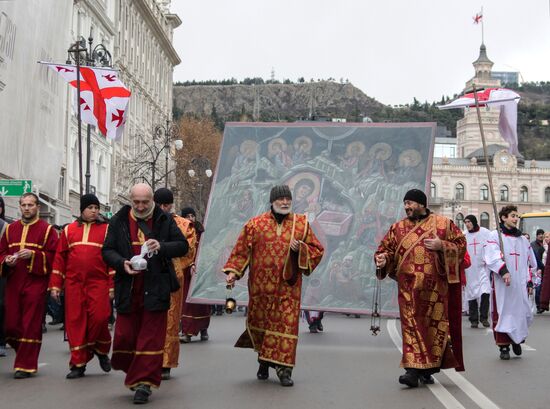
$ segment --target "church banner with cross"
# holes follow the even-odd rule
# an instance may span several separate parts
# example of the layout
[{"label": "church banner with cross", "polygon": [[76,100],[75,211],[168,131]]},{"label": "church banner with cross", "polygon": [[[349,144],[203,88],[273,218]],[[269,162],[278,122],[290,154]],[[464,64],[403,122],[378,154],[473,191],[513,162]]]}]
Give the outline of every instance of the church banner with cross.
[{"label": "church banner with cross", "polygon": [[[313,230],[326,249],[323,260],[314,272],[303,281],[302,304],[303,309],[365,314],[371,310],[374,285],[376,281],[373,254],[391,224],[404,217],[402,200],[407,190],[417,188],[429,190],[436,123],[383,123],[379,124],[304,122],[300,123],[227,123],[205,220],[205,231],[201,238],[197,262],[197,273],[194,277],[189,297],[190,302],[207,303],[223,303],[226,296],[224,266],[243,226],[252,217],[269,210],[269,192],[273,185],[288,184],[293,192],[293,212],[306,214]],[[382,288],[382,311],[390,314],[397,311],[397,295],[395,283],[385,279]],[[232,296],[243,306],[247,301],[247,274],[233,289]]]}]

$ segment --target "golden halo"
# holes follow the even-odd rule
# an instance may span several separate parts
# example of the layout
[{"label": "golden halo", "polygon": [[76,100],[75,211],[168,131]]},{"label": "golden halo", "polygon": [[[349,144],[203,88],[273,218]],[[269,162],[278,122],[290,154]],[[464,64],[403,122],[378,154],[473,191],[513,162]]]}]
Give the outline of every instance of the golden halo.
[{"label": "golden halo", "polygon": [[373,159],[387,160],[392,154],[392,149],[390,145],[386,143],[382,142],[381,142],[374,144],[369,150],[369,156]]},{"label": "golden halo", "polygon": [[299,148],[301,144],[305,144],[307,153],[308,152],[310,152],[313,144],[311,139],[307,136],[301,136],[297,138],[296,138],[293,143],[295,150],[299,150]]},{"label": "golden halo", "polygon": [[246,140],[240,144],[240,153],[250,158],[254,157],[257,151],[258,147],[258,143],[252,140]]},{"label": "golden halo", "polygon": [[346,151],[346,156],[359,156],[363,155],[366,149],[364,144],[363,143],[359,141],[354,141],[356,142],[352,142],[347,146]]},{"label": "golden halo", "polygon": [[299,173],[294,175],[285,182],[290,188],[294,195],[295,185],[299,182],[304,179],[308,179],[313,182],[314,188],[308,197],[314,197],[317,199],[319,198],[320,190],[320,179],[318,175],[314,173],[310,172]]},{"label": "golden halo", "polygon": [[286,151],[288,146],[286,141],[284,139],[280,138],[276,138],[272,140],[271,140],[268,145],[268,156],[272,156],[275,155],[274,148],[275,145],[278,144],[280,145],[283,152]]},{"label": "golden halo", "polygon": [[416,167],[421,161],[421,155],[417,150],[413,149],[409,149],[404,151],[399,155],[399,160],[398,158],[399,165],[407,167]]}]

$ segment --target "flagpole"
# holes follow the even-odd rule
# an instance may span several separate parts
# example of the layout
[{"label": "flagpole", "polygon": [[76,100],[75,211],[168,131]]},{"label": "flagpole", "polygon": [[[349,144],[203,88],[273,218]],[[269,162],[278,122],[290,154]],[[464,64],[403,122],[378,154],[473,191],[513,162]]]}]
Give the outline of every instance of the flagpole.
[{"label": "flagpole", "polygon": [[500,228],[500,220],[498,214],[493,185],[491,169],[490,168],[488,153],[486,143],[480,109],[476,86],[474,82],[474,84],[472,84],[475,104],[479,126],[483,149],[486,169],[488,177],[490,194],[492,203],[494,218],[495,218],[496,226],[501,252],[503,251],[503,243],[502,236]]}]

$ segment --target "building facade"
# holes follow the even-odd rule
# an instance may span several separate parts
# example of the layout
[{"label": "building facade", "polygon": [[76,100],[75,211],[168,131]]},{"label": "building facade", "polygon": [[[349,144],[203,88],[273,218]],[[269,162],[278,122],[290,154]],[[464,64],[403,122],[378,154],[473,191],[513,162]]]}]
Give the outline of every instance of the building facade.
[{"label": "building facade", "polygon": [[[482,226],[494,229],[496,222],[490,197],[490,190],[476,109],[465,109],[464,116],[457,124],[457,137],[454,143],[448,138],[437,139],[432,172],[430,198],[430,207],[435,211],[453,219],[460,227],[464,229],[464,217],[469,214],[476,215]],[[483,108],[481,114],[493,183],[493,187],[498,209],[507,204],[516,204],[520,213],[550,211],[550,161],[536,161],[513,155],[508,152],[508,144],[502,138],[498,130],[499,113],[498,108],[489,109]],[[476,75],[466,83],[465,92],[471,92],[474,83],[477,89],[500,86],[500,81],[492,76],[491,68],[493,64],[487,56],[486,46],[481,44],[479,58],[473,63]]]}]

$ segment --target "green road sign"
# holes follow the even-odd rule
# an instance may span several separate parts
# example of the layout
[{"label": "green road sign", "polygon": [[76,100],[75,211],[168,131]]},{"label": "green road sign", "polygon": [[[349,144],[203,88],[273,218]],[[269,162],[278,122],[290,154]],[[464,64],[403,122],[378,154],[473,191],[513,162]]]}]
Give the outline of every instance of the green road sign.
[{"label": "green road sign", "polygon": [[0,196],[7,197],[18,197],[26,193],[32,192],[32,180],[19,180],[11,179],[9,180],[0,180]]},{"label": "green road sign", "polygon": [[111,212],[103,212],[103,214],[106,218],[110,218],[109,219],[113,217],[113,213]]}]

